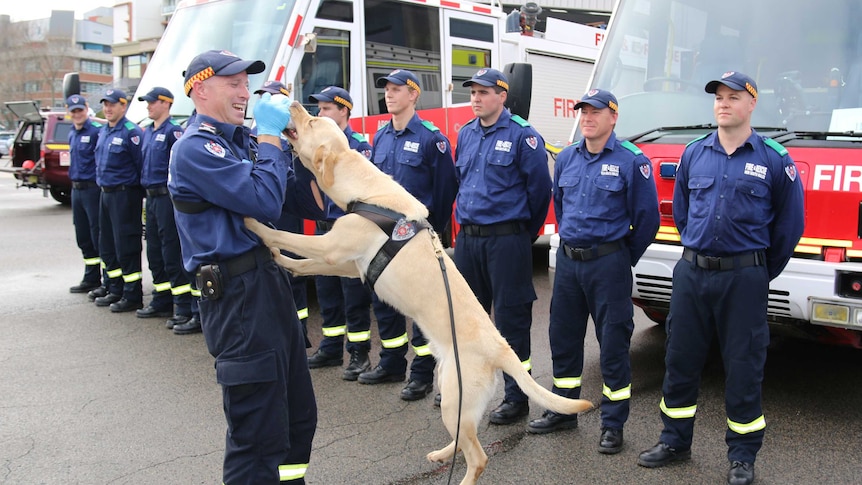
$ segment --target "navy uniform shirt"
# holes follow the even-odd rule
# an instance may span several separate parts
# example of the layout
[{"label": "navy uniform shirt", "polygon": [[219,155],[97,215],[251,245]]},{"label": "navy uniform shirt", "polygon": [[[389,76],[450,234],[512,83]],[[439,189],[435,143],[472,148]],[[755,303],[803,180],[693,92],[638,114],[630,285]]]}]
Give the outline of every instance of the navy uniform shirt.
[{"label": "navy uniform shirt", "polygon": [[551,198],[551,181],[543,139],[532,126],[520,117],[511,115],[505,108],[496,122],[486,132],[475,118],[459,131],[456,153],[456,168],[460,187],[456,207],[456,220],[460,225],[470,224],[485,225],[507,222],[523,222],[531,235],[536,236],[543,227]]},{"label": "navy uniform shirt", "polygon": [[793,161],[782,146],[770,139],[762,137],[752,130],[751,136],[729,156],[719,142],[717,132],[705,136],[690,143],[683,152],[677,173],[673,202],[673,214],[683,245],[707,256],[723,256],[765,250],[770,279],[775,278],[788,262],[802,233],[804,225],[803,190]]},{"label": "navy uniform shirt", "polygon": [[73,181],[96,181],[96,147],[103,124],[87,119],[80,130],[73,126],[69,133],[70,157],[69,178]]},{"label": "navy uniform shirt", "polygon": [[561,240],[574,247],[587,247],[623,239],[629,249],[632,267],[636,264],[654,238],[660,223],[657,193],[650,160],[633,144],[626,141],[620,142],[613,131],[599,154],[591,154],[583,141],[567,147],[558,155],[554,170],[554,206]]},{"label": "navy uniform shirt", "polygon": [[139,126],[123,117],[113,128],[106,124],[102,128],[96,148],[96,172],[98,185],[102,187],[127,186],[139,186],[142,166],[142,156],[141,145],[143,133]]},{"label": "navy uniform shirt", "polygon": [[184,267],[192,273],[198,265],[231,259],[261,245],[259,238],[244,226],[243,217],[249,216],[262,221],[276,221],[280,216],[289,177],[289,160],[281,148],[264,142],[257,148],[257,160],[253,163],[250,147],[250,134],[248,128],[219,122],[210,117],[198,114],[183,136],[174,144],[169,165],[168,188],[174,201],[207,202],[214,205],[199,213],[191,214],[174,209],[181,243]]},{"label": "navy uniform shirt", "polygon": [[[355,150],[361,154],[367,159],[371,160],[372,147],[365,137],[358,133],[354,132],[349,124],[344,131],[351,149]],[[326,203],[325,209],[326,213],[326,219],[332,221],[343,215],[344,211],[328,198],[324,195]]]},{"label": "navy uniform shirt", "polygon": [[141,185],[145,187],[163,186],[167,184],[169,158],[171,149],[176,141],[183,135],[183,128],[169,116],[158,128],[154,130],[154,123],[144,129],[142,149],[143,159],[143,166],[141,178]]},{"label": "navy uniform shirt", "polygon": [[450,145],[445,136],[431,123],[420,119],[415,113],[404,129],[397,132],[390,122],[380,129],[375,136],[372,152],[372,161],[380,170],[389,175],[429,209],[428,221],[437,233],[442,233],[451,219],[452,207],[457,191],[457,183]]}]

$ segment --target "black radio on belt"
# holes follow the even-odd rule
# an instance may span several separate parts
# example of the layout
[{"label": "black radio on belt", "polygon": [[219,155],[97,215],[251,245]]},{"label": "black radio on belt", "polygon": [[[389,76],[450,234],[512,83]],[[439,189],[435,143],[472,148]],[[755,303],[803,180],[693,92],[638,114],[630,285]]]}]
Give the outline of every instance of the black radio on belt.
[{"label": "black radio on belt", "polygon": [[217,300],[222,296],[223,290],[223,278],[218,264],[208,264],[206,265],[201,265],[199,270],[196,275],[196,282],[201,292],[201,297],[211,301]]}]

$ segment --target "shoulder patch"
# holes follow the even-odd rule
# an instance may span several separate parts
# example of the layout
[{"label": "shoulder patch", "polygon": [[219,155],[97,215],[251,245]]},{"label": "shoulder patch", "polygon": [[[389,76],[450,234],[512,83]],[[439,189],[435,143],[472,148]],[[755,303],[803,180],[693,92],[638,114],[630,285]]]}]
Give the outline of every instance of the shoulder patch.
[{"label": "shoulder patch", "polygon": [[621,142],[621,146],[631,152],[635,155],[642,155],[643,153],[636,145],[627,140],[625,140]]},{"label": "shoulder patch", "polygon": [[422,120],[422,125],[427,129],[432,132],[437,132],[440,130],[431,122],[426,120]]},{"label": "shoulder patch", "polygon": [[514,114],[511,116],[511,120],[523,127],[526,127],[531,126],[529,122],[518,115]]},{"label": "shoulder patch", "polygon": [[366,143],[367,141],[367,139],[362,135],[356,132],[354,132],[351,136],[352,136],[352,138],[361,143]]},{"label": "shoulder patch", "polygon": [[199,125],[198,130],[204,132],[216,135],[218,134],[218,130],[217,129],[214,125],[207,123],[204,122]]},{"label": "shoulder patch", "polygon": [[779,155],[783,157],[788,154],[787,150],[779,143],[770,138],[763,137],[764,144],[776,151]]},{"label": "shoulder patch", "polygon": [[133,130],[137,125],[131,121],[127,121],[124,125],[127,130]]},{"label": "shoulder patch", "polygon": [[686,143],[686,147],[690,145],[707,137],[710,134],[705,134],[693,140],[687,144]]},{"label": "shoulder patch", "polygon": [[95,121],[91,121],[91,126],[98,128],[101,128],[103,125],[99,122]]}]

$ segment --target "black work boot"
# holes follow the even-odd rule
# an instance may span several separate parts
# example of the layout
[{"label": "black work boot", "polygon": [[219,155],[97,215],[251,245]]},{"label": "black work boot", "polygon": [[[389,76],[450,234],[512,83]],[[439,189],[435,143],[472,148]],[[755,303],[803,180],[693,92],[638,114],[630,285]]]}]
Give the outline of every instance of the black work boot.
[{"label": "black work boot", "polygon": [[367,350],[351,351],[349,364],[345,369],[343,375],[343,379],[349,381],[356,381],[361,373],[370,370],[371,366],[370,364],[369,353]]}]

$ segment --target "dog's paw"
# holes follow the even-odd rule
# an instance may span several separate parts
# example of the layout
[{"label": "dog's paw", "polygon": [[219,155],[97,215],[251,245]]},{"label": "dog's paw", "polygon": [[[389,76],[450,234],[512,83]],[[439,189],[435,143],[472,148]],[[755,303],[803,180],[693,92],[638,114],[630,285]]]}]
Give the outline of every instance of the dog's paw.
[{"label": "dog's paw", "polygon": [[451,453],[447,452],[449,447],[447,447],[440,450],[433,451],[427,454],[426,457],[429,462],[436,463],[441,463],[447,461],[451,458]]}]

